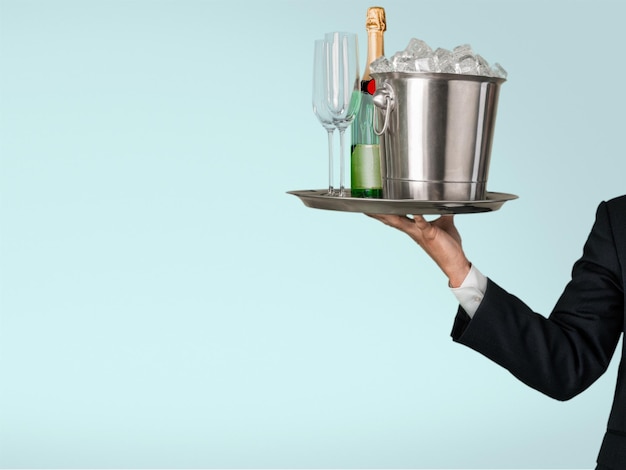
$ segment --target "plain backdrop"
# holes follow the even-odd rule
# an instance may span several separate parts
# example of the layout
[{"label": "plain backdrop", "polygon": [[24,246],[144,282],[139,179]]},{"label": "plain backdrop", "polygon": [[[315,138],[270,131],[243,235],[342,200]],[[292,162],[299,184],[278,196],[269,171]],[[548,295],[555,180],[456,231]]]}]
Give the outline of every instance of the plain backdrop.
[{"label": "plain backdrop", "polygon": [[[365,60],[365,12],[371,3],[359,0],[248,1],[172,0],[0,0],[0,468],[593,468],[605,427],[615,384],[618,358],[591,388],[569,402],[558,402],[524,386],[506,371],[449,338],[457,305],[442,274],[408,237],[362,215],[310,209],[285,191],[326,186],[326,136],[311,110],[312,42],[329,30],[357,31]],[[625,5],[617,0],[387,0],[386,52],[390,56],[416,36],[439,48],[468,43],[489,61],[501,63],[510,75],[501,90],[488,189],[520,196],[497,212],[456,217],[469,258],[480,270],[546,316],[563,289],[592,224],[598,202],[624,193]]]}]

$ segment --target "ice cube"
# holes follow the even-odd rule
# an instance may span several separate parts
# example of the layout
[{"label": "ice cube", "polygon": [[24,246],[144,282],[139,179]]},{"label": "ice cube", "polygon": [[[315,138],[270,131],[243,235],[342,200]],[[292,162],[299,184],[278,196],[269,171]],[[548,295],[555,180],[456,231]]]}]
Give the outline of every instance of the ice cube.
[{"label": "ice cube", "polygon": [[435,61],[433,57],[423,57],[415,60],[416,66],[416,70],[420,72],[436,72],[437,70]]},{"label": "ice cube", "polygon": [[430,57],[432,54],[432,50],[430,46],[424,41],[416,38],[412,38],[409,43],[405,50],[405,53],[410,56],[415,58]]},{"label": "ice cube", "polygon": [[478,75],[478,65],[476,59],[473,57],[466,56],[464,59],[455,63],[455,69],[458,74],[473,75]]},{"label": "ice cube", "polygon": [[400,72],[413,72],[417,71],[416,65],[415,61],[417,60],[413,57],[407,56],[404,51],[400,51],[392,56],[391,62],[395,71]]},{"label": "ice cube", "polygon": [[435,64],[435,71],[441,73],[455,73],[454,62],[453,55],[451,51],[441,48],[439,48],[434,51],[433,56],[433,60]]},{"label": "ice cube", "polygon": [[487,61],[481,56],[477,54],[475,57],[476,62],[477,66],[477,71],[478,75],[490,77],[492,74],[492,72],[490,67]]},{"label": "ice cube", "polygon": [[474,52],[469,44],[464,44],[455,47],[452,52],[456,62],[461,62],[469,57],[474,58]]},{"label": "ice cube", "polygon": [[394,70],[393,64],[386,57],[382,56],[370,63],[370,70],[374,73],[378,73],[393,72]]},{"label": "ice cube", "polygon": [[495,63],[491,68],[492,76],[500,78],[507,78],[507,74],[508,75],[506,71],[499,63]]}]

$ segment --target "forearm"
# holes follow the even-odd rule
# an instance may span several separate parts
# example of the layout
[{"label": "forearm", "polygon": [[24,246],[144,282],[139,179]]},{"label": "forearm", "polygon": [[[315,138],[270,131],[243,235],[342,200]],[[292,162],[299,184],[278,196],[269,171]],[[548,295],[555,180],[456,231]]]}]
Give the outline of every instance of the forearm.
[{"label": "forearm", "polygon": [[[585,389],[605,371],[623,330],[624,298],[622,272],[606,205],[599,206],[597,218],[583,251],[583,256],[574,265],[571,279],[549,317],[545,317],[535,312],[517,297],[507,292],[489,280],[476,310],[472,313],[471,300],[464,299],[451,334],[454,340],[472,348],[504,367],[525,383],[556,399],[568,399]],[[469,281],[461,286],[463,293]]]},{"label": "forearm", "polygon": [[615,337],[605,342],[599,342],[593,329],[604,322],[597,316],[593,326],[581,318],[572,318],[565,324],[552,317],[548,318],[535,312],[519,299],[489,280],[488,287],[478,309],[471,320],[460,311],[452,332],[453,340],[475,350],[505,368],[524,383],[553,398],[566,401],[581,392],[594,382],[605,370],[620,333],[619,327],[613,329]]}]

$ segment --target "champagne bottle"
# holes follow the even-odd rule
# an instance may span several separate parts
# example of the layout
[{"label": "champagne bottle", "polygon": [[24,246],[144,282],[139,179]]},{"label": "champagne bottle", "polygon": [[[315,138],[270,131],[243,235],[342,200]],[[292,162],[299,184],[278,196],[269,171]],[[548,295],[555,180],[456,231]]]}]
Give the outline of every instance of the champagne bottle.
[{"label": "champagne bottle", "polygon": [[381,7],[372,7],[367,10],[366,25],[368,44],[366,65],[361,82],[361,103],[352,125],[351,168],[351,197],[382,198],[382,182],[380,168],[380,155],[379,138],[375,133],[373,128],[374,106],[372,96],[375,90],[375,81],[370,75],[370,63],[384,54],[383,34],[386,29],[385,10]]}]

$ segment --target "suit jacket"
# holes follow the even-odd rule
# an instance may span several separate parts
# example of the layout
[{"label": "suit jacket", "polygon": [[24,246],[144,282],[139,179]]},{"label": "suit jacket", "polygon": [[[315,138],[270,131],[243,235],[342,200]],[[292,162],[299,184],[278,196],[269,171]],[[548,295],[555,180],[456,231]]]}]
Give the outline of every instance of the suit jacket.
[{"label": "suit jacket", "polygon": [[[484,297],[472,320],[460,307],[451,333],[454,340],[472,348],[504,367],[526,384],[556,399],[567,400],[589,387],[607,368],[625,326],[626,234],[626,195],[599,204],[593,227],[584,247],[582,256],[573,266],[571,279],[548,318],[534,312],[518,298],[510,294],[489,279]],[[626,349],[626,345],[622,349],[622,360],[619,367],[616,390],[606,432],[597,460],[598,464],[616,470],[626,469],[626,386],[624,373]]]}]

